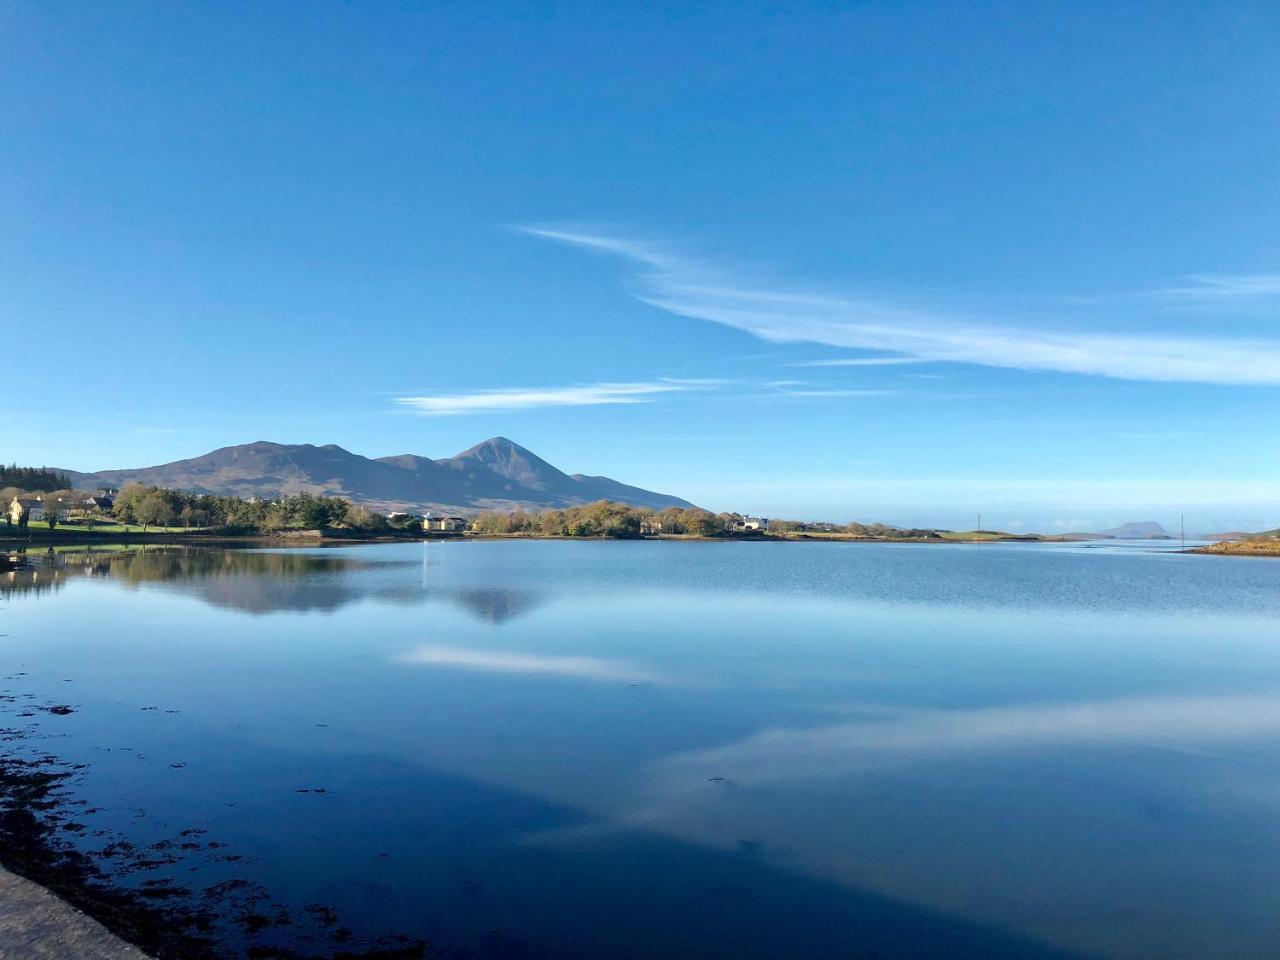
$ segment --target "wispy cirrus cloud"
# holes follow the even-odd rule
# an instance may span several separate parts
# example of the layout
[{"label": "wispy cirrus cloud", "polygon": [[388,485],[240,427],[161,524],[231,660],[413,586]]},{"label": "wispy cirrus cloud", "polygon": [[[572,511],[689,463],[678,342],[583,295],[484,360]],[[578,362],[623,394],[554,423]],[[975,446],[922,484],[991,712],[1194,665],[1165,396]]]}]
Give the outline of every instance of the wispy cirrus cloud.
[{"label": "wispy cirrus cloud", "polygon": [[929,361],[915,357],[852,357],[800,362],[788,364],[789,366],[806,367],[863,367],[886,366],[923,363]]},{"label": "wispy cirrus cloud", "polygon": [[671,378],[648,382],[612,382],[536,388],[501,388],[431,395],[397,397],[395,402],[423,415],[442,416],[505,412],[552,407],[573,407],[618,404],[634,404],[650,402],[660,395],[692,390],[709,389],[720,385],[722,381]]},{"label": "wispy cirrus cloud", "polygon": [[780,390],[782,394],[789,396],[830,398],[845,397],[880,397],[897,395],[901,391],[879,389],[807,388],[801,389],[787,388]]},{"label": "wispy cirrus cloud", "polygon": [[[1012,369],[1049,371],[1145,381],[1280,385],[1280,339],[1093,332],[977,321],[949,313],[902,306],[875,298],[817,293],[783,286],[765,288],[740,280],[716,265],[682,256],[661,245],[585,228],[534,225],[517,228],[527,234],[622,258],[636,269],[634,295],[640,300],[677,315],[722,324],[775,343],[809,343],[885,353],[921,361],[951,362]],[[1266,278],[1254,277],[1252,289],[1268,289]],[[1222,277],[1220,289],[1233,288]]]},{"label": "wispy cirrus cloud", "polygon": [[1190,276],[1184,285],[1156,291],[1158,297],[1169,299],[1191,301],[1214,301],[1255,299],[1280,296],[1280,274],[1259,274],[1237,275],[1206,274]]}]

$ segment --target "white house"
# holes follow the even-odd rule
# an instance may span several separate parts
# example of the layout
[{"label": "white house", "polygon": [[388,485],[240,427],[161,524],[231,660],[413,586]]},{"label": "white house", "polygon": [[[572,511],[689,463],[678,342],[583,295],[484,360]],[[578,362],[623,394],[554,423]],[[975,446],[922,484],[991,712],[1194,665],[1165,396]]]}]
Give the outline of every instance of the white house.
[{"label": "white house", "polygon": [[763,531],[768,529],[768,519],[760,517],[751,517],[747,516],[734,519],[731,524],[731,529],[736,532],[757,531]]},{"label": "white house", "polygon": [[20,524],[24,519],[28,521],[38,521],[44,519],[44,503],[38,498],[23,498],[14,496],[7,510],[9,520],[14,524]]},{"label": "white house", "polygon": [[423,519],[423,529],[427,531],[462,532],[469,528],[470,524],[465,518],[453,516],[448,517],[438,516],[428,513]]}]

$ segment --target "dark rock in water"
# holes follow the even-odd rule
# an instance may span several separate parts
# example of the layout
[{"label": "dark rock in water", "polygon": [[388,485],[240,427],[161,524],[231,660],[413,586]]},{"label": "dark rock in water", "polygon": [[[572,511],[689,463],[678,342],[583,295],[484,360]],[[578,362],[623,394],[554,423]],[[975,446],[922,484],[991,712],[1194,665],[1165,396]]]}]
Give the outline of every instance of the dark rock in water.
[{"label": "dark rock in water", "polygon": [[74,713],[73,708],[67,705],[55,705],[43,709],[50,714],[62,716]]}]

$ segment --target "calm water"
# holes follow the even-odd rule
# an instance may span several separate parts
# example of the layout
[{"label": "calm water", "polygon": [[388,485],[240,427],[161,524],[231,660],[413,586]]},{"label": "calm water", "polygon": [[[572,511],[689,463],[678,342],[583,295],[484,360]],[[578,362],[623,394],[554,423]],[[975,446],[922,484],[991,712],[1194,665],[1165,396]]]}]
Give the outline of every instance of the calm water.
[{"label": "calm water", "polygon": [[303,551],[158,550],[86,559],[0,583],[0,651],[10,754],[85,764],[68,783],[58,842],[94,855],[113,880],[178,909],[205,904],[212,938],[233,956],[265,943],[320,957],[391,935],[430,939],[436,955],[461,958],[1260,957],[1280,955],[1280,561],[1174,555],[1163,545],[938,545],[493,542],[386,545]]}]

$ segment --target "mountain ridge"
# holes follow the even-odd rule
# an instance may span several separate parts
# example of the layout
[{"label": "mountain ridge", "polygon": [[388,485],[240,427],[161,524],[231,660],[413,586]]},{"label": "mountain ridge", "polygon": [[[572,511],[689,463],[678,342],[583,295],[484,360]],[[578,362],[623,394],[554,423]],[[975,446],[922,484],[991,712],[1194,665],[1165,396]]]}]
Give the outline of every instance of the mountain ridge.
[{"label": "mountain ridge", "polygon": [[573,506],[605,498],[653,509],[693,506],[681,498],[628,485],[608,478],[566,473],[506,437],[492,437],[450,458],[436,459],[409,453],[370,459],[336,445],[290,444],[261,441],[218,448],[200,456],[147,467],[86,472],[66,470],[76,488],[117,487],[133,482],[211,494],[272,498],[300,493],[345,497],[359,504],[382,509],[436,509],[470,513],[486,509],[540,509]]}]

